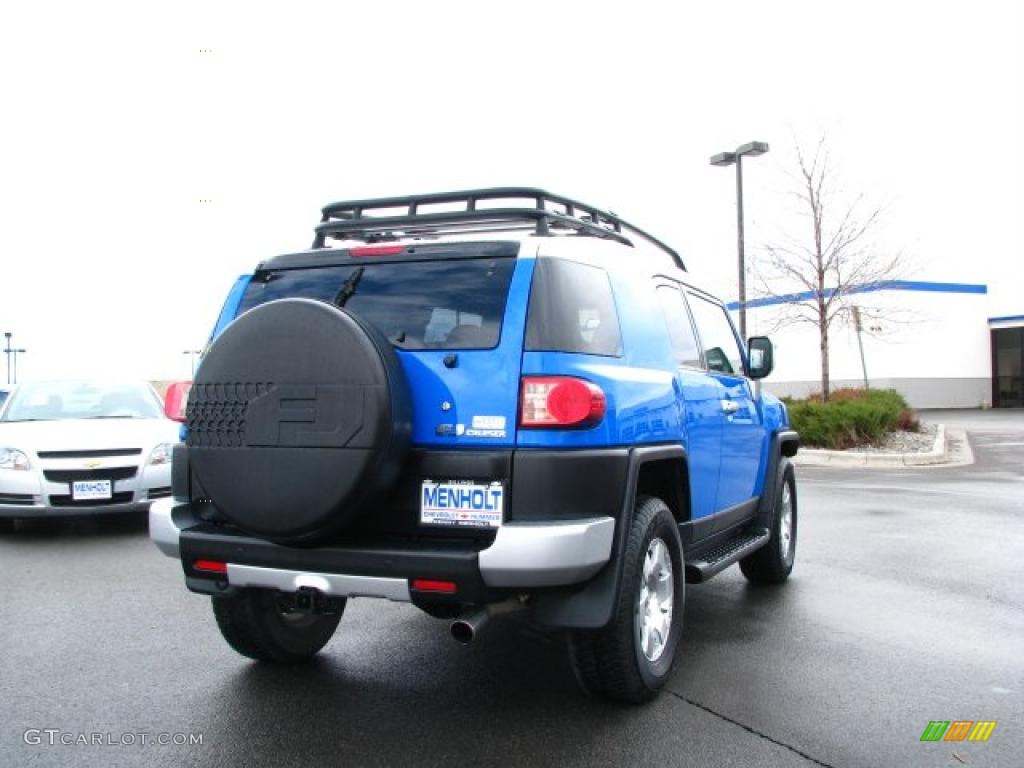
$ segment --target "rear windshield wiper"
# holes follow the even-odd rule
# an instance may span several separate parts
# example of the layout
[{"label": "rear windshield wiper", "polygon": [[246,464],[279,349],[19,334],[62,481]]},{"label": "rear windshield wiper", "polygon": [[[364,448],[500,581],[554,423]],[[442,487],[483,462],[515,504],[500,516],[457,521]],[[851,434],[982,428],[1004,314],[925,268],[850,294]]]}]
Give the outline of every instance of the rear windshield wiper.
[{"label": "rear windshield wiper", "polygon": [[359,283],[365,270],[365,267],[358,267],[346,280],[334,298],[333,304],[342,309],[348,301],[356,292]]},{"label": "rear windshield wiper", "polygon": [[389,339],[392,344],[401,348],[406,348],[406,333],[404,330],[400,330]]}]

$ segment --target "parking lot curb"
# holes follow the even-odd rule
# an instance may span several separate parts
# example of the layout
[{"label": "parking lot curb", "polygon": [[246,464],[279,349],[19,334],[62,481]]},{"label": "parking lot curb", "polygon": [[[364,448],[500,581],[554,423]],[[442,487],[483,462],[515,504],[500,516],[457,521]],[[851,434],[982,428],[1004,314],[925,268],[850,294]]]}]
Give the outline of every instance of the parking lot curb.
[{"label": "parking lot curb", "polygon": [[[801,449],[794,458],[795,464],[806,466],[853,466],[860,467],[893,468],[931,466],[951,463],[949,443],[944,425],[938,424],[935,439],[931,450],[923,452],[877,452],[858,450],[843,451],[820,449]],[[969,455],[970,451],[965,435],[962,441]],[[955,463],[972,463],[968,461],[955,461]]]}]

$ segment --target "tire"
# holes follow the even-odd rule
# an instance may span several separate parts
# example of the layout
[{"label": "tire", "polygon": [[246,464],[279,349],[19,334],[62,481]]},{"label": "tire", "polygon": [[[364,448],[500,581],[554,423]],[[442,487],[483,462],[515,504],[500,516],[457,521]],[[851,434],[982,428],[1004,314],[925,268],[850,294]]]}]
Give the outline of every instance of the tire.
[{"label": "tire", "polygon": [[412,411],[408,383],[392,345],[364,319],[326,303],[305,299],[282,299],[257,306],[238,317],[212,344],[197,371],[187,406],[189,460],[196,482],[224,518],[248,533],[281,543],[310,544],[323,540],[352,522],[397,481],[410,440]]},{"label": "tire", "polygon": [[[586,693],[635,704],[651,700],[670,677],[675,658],[675,651],[682,633],[685,592],[684,566],[677,524],[664,502],[655,497],[639,497],[622,554],[622,578],[611,621],[600,631],[573,631],[569,636],[570,659],[578,682]],[[640,605],[645,595],[656,598],[645,602],[650,611],[650,620],[646,622]],[[645,625],[650,629],[660,623],[665,629],[661,632],[643,630]],[[655,566],[654,590],[650,589],[651,564]]]},{"label": "tire", "polygon": [[768,544],[740,561],[740,567],[743,574],[750,582],[757,584],[780,584],[788,578],[794,566],[797,540],[797,496],[794,470],[788,459],[782,457],[779,469],[779,480],[772,517],[771,538]]},{"label": "tire", "polygon": [[213,612],[222,635],[229,645],[241,655],[260,661],[287,664],[301,663],[308,660],[324,647],[334,634],[342,615],[344,604],[338,613],[321,615],[285,612],[280,608],[277,591],[262,589],[246,589],[231,597],[212,597]]},{"label": "tire", "polygon": [[0,534],[14,533],[17,528],[17,519],[9,518],[0,518]]}]

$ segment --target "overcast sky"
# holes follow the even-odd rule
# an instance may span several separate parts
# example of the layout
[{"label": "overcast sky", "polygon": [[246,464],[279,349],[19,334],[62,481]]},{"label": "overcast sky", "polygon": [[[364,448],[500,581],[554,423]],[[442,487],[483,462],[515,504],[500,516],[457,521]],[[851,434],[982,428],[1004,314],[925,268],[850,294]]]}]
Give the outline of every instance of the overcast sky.
[{"label": "overcast sky", "polygon": [[988,283],[991,315],[1024,314],[1022,215],[1024,204],[1024,2],[850,2],[708,3],[705,10],[682,10],[690,3],[602,2],[378,2],[370,3],[7,3],[0,17],[0,331],[14,331],[21,379],[109,373],[154,378],[189,377],[187,348],[202,347],[233,279],[269,255],[308,247],[320,206],[335,199],[513,184],[540,186],[609,208],[678,247],[690,267],[726,299],[735,297],[735,175],[707,164],[710,155],[752,140],[768,141],[772,152],[745,164],[749,259],[773,233],[807,226],[791,215],[786,193],[794,140],[812,144],[825,133],[845,191],[886,208],[876,245],[909,256],[907,279]]}]

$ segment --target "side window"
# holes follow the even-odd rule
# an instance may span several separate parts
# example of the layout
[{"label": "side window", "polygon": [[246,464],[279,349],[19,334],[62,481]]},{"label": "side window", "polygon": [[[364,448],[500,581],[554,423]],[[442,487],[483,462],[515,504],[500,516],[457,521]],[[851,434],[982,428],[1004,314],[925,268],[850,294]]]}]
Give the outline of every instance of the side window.
[{"label": "side window", "polygon": [[676,288],[666,285],[660,285],[657,289],[657,294],[664,318],[669,331],[669,335],[677,363],[684,366],[695,367],[701,367],[700,355],[692,324],[681,292]]},{"label": "side window", "polygon": [[525,347],[529,351],[550,351],[573,352],[606,356],[622,356],[620,329],[610,283],[605,271],[597,267],[561,259],[541,258],[536,262],[529,302]]},{"label": "side window", "polygon": [[689,294],[689,301],[703,346],[706,363],[709,370],[736,375],[743,375],[744,371],[741,352],[730,322],[723,307],[694,294]]}]

